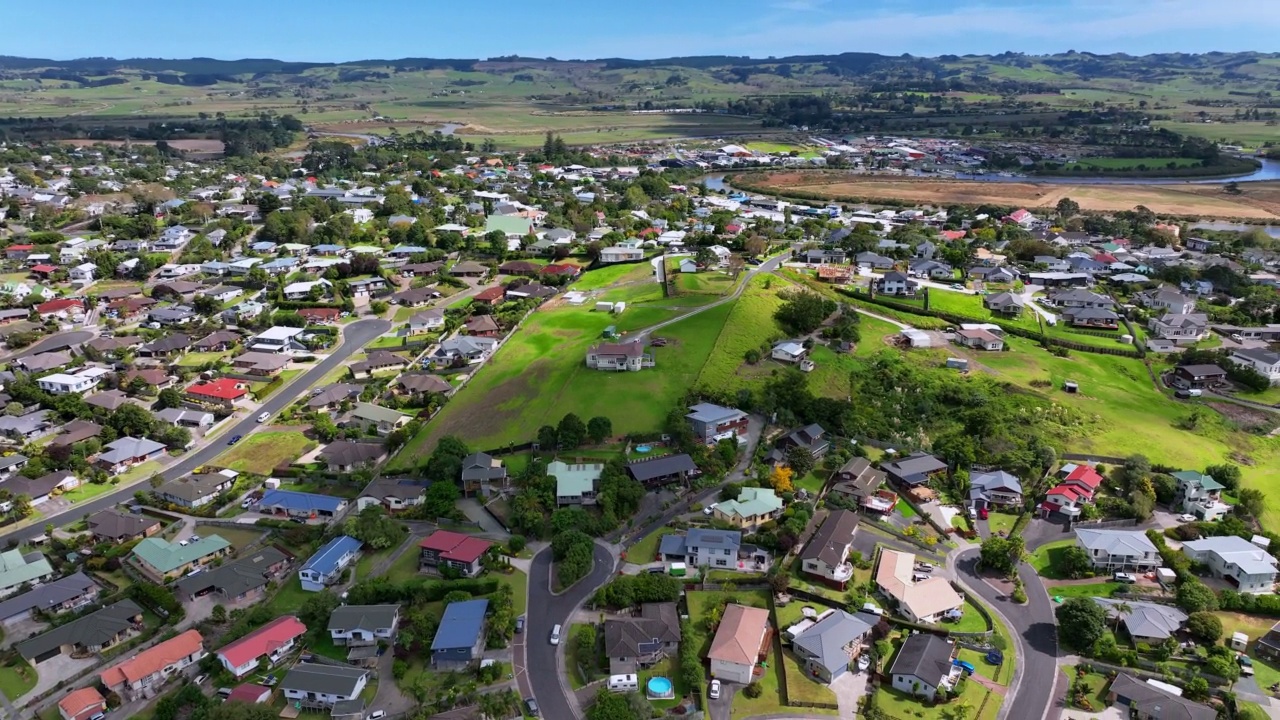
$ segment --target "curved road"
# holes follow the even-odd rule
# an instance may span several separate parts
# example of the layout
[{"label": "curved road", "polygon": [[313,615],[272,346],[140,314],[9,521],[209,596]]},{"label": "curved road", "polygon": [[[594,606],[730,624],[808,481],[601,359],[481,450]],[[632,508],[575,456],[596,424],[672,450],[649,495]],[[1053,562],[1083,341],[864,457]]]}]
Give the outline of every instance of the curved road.
[{"label": "curved road", "polygon": [[[303,389],[311,387],[366,344],[389,330],[393,326],[388,320],[368,319],[352,323],[342,329],[343,343],[334,352],[285,387],[279,389],[256,411],[247,415],[228,430],[221,432],[217,438],[197,450],[186,455],[176,464],[160,473],[167,481],[189,474],[196,468],[212,461],[227,449],[221,438],[248,434],[260,427],[254,417],[264,411],[275,415],[299,397]],[[44,526],[49,523],[60,526],[79,520],[86,514],[96,512],[120,503],[132,497],[138,483],[133,483],[114,492],[74,506],[59,514],[43,518],[38,523],[0,536],[0,542],[19,541],[42,534]]]},{"label": "curved road", "polygon": [[1019,577],[1023,580],[1028,597],[1027,605],[1016,605],[989,584],[977,570],[978,550],[973,548],[960,554],[953,566],[965,585],[977,594],[1002,617],[1014,636],[1012,640],[1017,646],[1016,666],[1010,687],[1011,697],[1001,708],[999,717],[1013,719],[1058,717],[1053,707],[1057,685],[1062,681],[1057,665],[1058,649],[1055,617],[1052,603],[1040,579],[1030,565],[1022,562],[1018,568]]},{"label": "curved road", "polygon": [[596,542],[594,546],[594,566],[591,573],[561,595],[552,594],[550,588],[550,576],[552,552],[549,546],[534,556],[530,570],[528,592],[527,629],[524,638],[526,652],[525,672],[530,688],[540,707],[541,716],[555,720],[570,720],[579,716],[567,697],[571,692],[557,657],[557,647],[549,643],[551,630],[556,623],[562,625],[561,644],[571,642],[569,630],[569,617],[576,607],[613,576],[616,560],[606,547]]}]

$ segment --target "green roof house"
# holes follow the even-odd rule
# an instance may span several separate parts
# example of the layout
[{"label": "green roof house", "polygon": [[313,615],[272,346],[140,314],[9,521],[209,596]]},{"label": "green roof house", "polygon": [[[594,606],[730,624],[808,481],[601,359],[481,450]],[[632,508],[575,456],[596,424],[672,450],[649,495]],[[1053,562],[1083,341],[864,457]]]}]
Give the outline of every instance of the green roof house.
[{"label": "green roof house", "polygon": [[1177,485],[1173,507],[1181,506],[1184,513],[1193,515],[1202,520],[1211,521],[1218,519],[1230,511],[1230,506],[1221,501],[1221,492],[1226,487],[1210,476],[1197,471],[1186,470],[1172,473]]},{"label": "green roof house", "polygon": [[158,582],[164,582],[192,571],[197,572],[215,560],[230,553],[231,543],[218,535],[210,535],[196,540],[185,540],[170,542],[157,537],[145,538],[136,545],[130,558],[136,568]]},{"label": "green roof house", "polygon": [[26,583],[50,578],[53,574],[53,569],[47,559],[41,553],[33,553],[25,557],[18,549],[0,552],[0,597],[7,596],[17,591],[20,586]]},{"label": "green roof house", "polygon": [[604,464],[567,464],[559,459],[548,464],[546,474],[556,479],[557,506],[576,505],[596,505],[597,484],[604,468]]},{"label": "green roof house", "polygon": [[743,529],[753,529],[764,523],[776,519],[783,511],[783,500],[770,488],[744,487],[736,500],[721,502],[714,506],[713,517],[723,520]]}]

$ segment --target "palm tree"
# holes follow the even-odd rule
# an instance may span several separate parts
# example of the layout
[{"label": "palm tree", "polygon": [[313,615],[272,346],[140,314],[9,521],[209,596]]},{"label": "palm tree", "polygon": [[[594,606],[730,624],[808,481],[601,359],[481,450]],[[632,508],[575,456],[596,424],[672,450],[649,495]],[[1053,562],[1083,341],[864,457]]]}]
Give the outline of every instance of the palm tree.
[{"label": "palm tree", "polygon": [[1123,617],[1124,616],[1132,612],[1133,608],[1126,602],[1122,600],[1116,603],[1112,606],[1112,610],[1115,614],[1116,624],[1112,632],[1118,632],[1118,627]]}]

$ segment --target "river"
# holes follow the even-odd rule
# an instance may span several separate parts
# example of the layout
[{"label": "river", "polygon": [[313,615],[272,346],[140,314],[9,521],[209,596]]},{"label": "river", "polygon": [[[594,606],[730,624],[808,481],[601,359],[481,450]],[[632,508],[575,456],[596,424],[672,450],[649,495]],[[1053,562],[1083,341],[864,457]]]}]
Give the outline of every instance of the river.
[{"label": "river", "polygon": [[[978,176],[961,174],[950,176],[935,174],[897,175],[858,175],[879,178],[916,178],[940,180],[951,179],[980,182],[1015,182],[1041,184],[1081,185],[1090,184],[1170,185],[1187,184],[1225,184],[1229,182],[1255,182],[1273,180],[1280,180],[1280,161],[1258,158],[1262,166],[1250,174],[1232,177],[1191,179],[1181,178],[1123,178],[1101,177],[1014,177],[991,174]],[[727,191],[724,173],[705,176],[702,180],[710,190]]]}]

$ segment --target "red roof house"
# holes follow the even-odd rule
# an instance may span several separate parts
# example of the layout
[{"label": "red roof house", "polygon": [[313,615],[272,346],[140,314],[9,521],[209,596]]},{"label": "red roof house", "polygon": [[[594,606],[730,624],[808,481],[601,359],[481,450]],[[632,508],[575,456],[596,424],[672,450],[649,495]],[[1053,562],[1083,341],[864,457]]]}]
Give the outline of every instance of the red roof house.
[{"label": "red roof house", "polygon": [[962,230],[944,230],[940,232],[941,237],[949,241],[955,241],[963,239],[966,235],[966,231]]},{"label": "red roof house", "polygon": [[1064,479],[1063,484],[1073,485],[1086,494],[1091,495],[1095,492],[1102,482],[1103,478],[1093,467],[1086,465],[1079,465],[1072,469]]},{"label": "red roof house", "polygon": [[31,268],[31,273],[47,276],[57,271],[59,267],[49,264],[37,264]]},{"label": "red roof house", "polygon": [[481,291],[473,297],[473,302],[484,304],[492,304],[501,300],[505,297],[506,288],[499,286],[494,286]]},{"label": "red roof house", "polygon": [[576,277],[580,275],[581,271],[581,267],[573,264],[564,263],[562,264],[550,264],[544,267],[541,272],[545,274],[561,276]]},{"label": "red roof house", "polygon": [[277,618],[263,627],[224,647],[217,652],[217,656],[222,665],[237,677],[241,677],[257,669],[261,658],[265,657],[273,664],[295,647],[296,641],[305,634],[308,629],[295,616],[287,615]]},{"label": "red roof house", "polygon": [[248,392],[243,382],[239,382],[231,378],[221,378],[216,380],[195,384],[187,388],[186,393],[200,399],[217,401],[225,403],[230,403],[245,396]]},{"label": "red roof house", "polygon": [[86,687],[74,691],[70,693],[58,703],[60,715],[65,720],[84,720],[106,711],[106,702],[100,692],[94,687]]},{"label": "red roof house", "polygon": [[60,313],[69,314],[74,314],[77,312],[83,312],[84,306],[81,300],[69,298],[60,298],[36,305],[36,311],[41,315],[51,315]]},{"label": "red roof house", "polygon": [[336,322],[340,315],[340,311],[336,308],[305,308],[297,311],[299,316],[310,322],[317,322],[321,323],[332,322]]},{"label": "red roof house", "polygon": [[451,567],[470,577],[477,575],[481,569],[480,560],[493,544],[485,539],[445,530],[438,530],[420,542],[420,566],[424,569],[438,569],[444,567]]},{"label": "red roof house", "polygon": [[725,226],[725,232],[731,234],[739,234],[742,230],[742,226],[735,224],[729,224]]},{"label": "red roof house", "polygon": [[260,704],[266,702],[271,693],[271,689],[262,685],[252,684],[245,684],[235,687],[227,698],[227,702],[233,702],[237,701],[249,704]]}]

